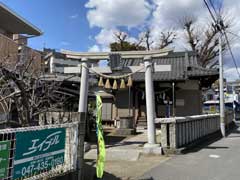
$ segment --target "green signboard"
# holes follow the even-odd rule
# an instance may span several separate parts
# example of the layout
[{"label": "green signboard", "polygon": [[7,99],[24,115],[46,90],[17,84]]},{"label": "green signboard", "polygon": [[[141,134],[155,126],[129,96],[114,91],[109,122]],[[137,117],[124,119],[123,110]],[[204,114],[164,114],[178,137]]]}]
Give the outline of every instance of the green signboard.
[{"label": "green signboard", "polygon": [[16,133],[16,150],[14,158],[14,172],[13,179],[17,179],[31,176],[45,172],[54,168],[59,165],[64,163],[65,142],[66,132],[66,128],[57,128],[55,129],[51,129],[32,131],[22,132]]},{"label": "green signboard", "polygon": [[10,146],[10,141],[3,141],[1,142],[0,143],[0,179],[5,178],[6,178],[8,173],[9,162]]}]

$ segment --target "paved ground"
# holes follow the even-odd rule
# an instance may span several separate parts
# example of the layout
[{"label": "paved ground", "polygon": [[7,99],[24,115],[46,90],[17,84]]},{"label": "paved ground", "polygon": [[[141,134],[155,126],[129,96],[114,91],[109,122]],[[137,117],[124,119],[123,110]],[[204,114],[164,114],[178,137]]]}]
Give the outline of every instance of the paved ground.
[{"label": "paved ground", "polygon": [[[118,160],[127,161],[136,161],[138,160],[143,149],[144,144],[147,142],[147,131],[145,130],[138,130],[138,134],[136,135],[128,136],[124,136],[114,135],[114,132],[106,133],[105,139],[106,145],[106,161],[114,161]],[[92,142],[91,145],[91,150],[85,154],[85,159],[97,159],[97,151],[96,142]],[[157,138],[158,137],[160,137],[159,132],[158,130],[157,134]],[[161,139],[158,138],[159,143]]]},{"label": "paved ground", "polygon": [[[136,179],[143,174],[156,166],[160,163],[165,161],[169,159],[169,157],[161,156],[140,155],[143,150],[143,146],[147,141],[147,134],[146,130],[138,130],[138,135],[123,137],[114,135],[114,133],[107,133],[105,138],[106,142],[106,159],[104,176],[103,180],[129,180]],[[95,168],[97,156],[96,146],[94,141],[93,141],[91,150],[85,154],[85,180],[91,180],[95,173]]]},{"label": "paved ground", "polygon": [[193,150],[184,155],[178,155],[173,157],[169,160],[165,162],[160,164],[156,167],[145,173],[140,179],[168,180],[240,180],[240,128],[237,129],[233,130],[231,134],[227,138],[219,140],[211,144],[203,146]]},{"label": "paved ground", "polygon": [[[169,158],[170,157],[158,156],[149,156],[143,155],[145,156],[140,156],[140,158],[136,161],[126,161],[120,160],[110,161],[106,161],[105,166],[105,170],[103,180],[135,180],[143,174],[156,166],[160,163],[162,163],[168,160]],[[96,168],[95,170],[96,161],[94,160],[86,159],[85,162],[85,179],[88,180],[93,180],[93,178],[92,178],[95,174]]]}]

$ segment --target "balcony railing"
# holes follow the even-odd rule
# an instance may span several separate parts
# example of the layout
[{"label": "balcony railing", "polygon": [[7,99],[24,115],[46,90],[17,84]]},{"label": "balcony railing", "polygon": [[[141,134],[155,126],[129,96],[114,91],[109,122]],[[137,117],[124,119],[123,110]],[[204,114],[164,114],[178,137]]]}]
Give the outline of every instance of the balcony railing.
[{"label": "balcony railing", "polygon": [[4,67],[10,68],[14,66],[17,62],[18,58],[18,44],[16,43],[12,40],[5,36],[1,34],[0,35],[0,60],[1,66],[6,66]]},{"label": "balcony railing", "polygon": [[20,63],[24,64],[24,67],[28,67],[28,71],[29,73],[33,73],[34,71],[34,74],[41,72],[42,58],[41,54],[35,50],[32,49],[26,46],[23,46],[16,43],[16,42],[9,38],[1,34],[0,35],[0,65],[12,70],[16,69],[16,66]]}]

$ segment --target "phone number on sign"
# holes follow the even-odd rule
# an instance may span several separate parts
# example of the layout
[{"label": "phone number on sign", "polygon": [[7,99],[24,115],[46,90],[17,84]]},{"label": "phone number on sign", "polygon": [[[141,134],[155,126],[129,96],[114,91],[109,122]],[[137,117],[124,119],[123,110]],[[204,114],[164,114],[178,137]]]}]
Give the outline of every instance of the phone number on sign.
[{"label": "phone number on sign", "polygon": [[51,157],[49,158],[47,158],[31,162],[29,166],[23,167],[22,168],[21,172],[22,176],[26,176],[37,173],[38,172],[42,171],[49,170],[59,165],[62,165],[64,162],[64,157],[59,157],[55,158]]}]

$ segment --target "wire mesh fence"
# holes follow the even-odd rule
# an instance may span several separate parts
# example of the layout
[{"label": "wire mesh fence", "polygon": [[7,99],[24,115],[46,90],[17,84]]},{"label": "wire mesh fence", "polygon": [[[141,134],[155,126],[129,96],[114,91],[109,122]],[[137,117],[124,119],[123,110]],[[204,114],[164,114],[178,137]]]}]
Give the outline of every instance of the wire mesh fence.
[{"label": "wire mesh fence", "polygon": [[78,131],[78,122],[73,122],[73,123],[54,125],[39,126],[0,130],[0,180],[16,180],[20,179],[29,180],[54,177],[76,170],[77,160]]}]

